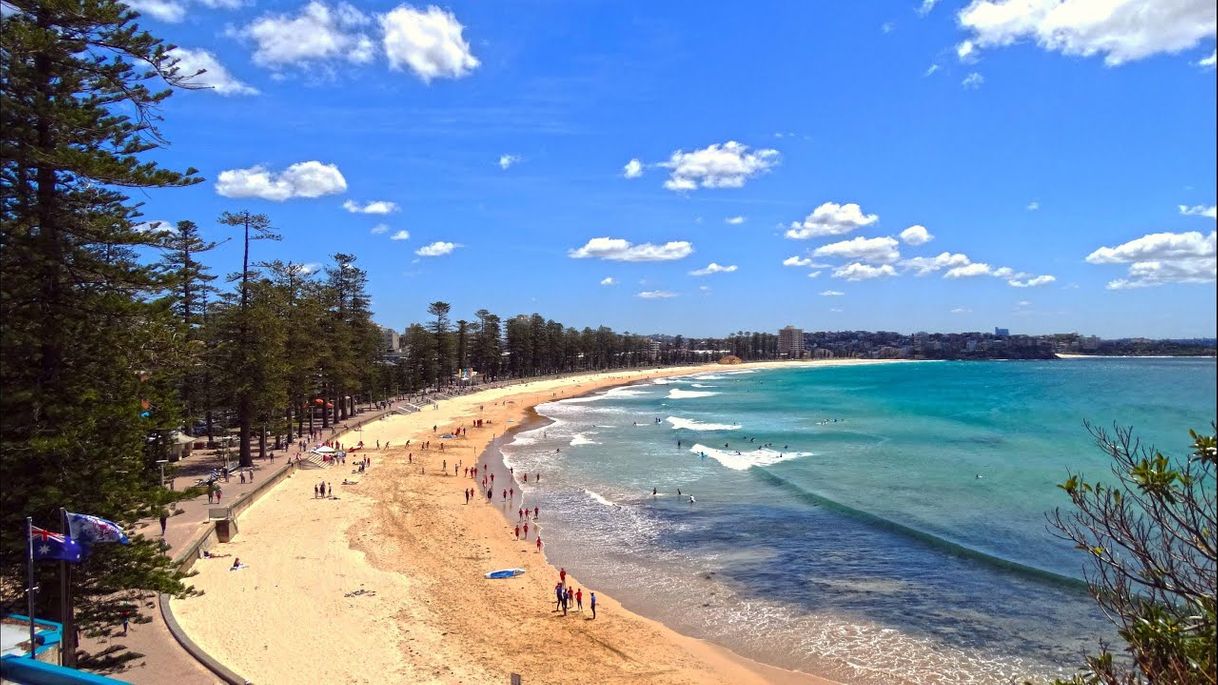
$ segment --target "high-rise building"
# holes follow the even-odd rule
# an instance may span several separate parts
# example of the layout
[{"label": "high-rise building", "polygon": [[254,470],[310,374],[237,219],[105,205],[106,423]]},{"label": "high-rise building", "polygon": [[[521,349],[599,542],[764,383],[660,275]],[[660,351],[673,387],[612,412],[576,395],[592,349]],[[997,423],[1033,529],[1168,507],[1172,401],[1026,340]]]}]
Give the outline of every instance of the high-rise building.
[{"label": "high-rise building", "polygon": [[802,357],[804,349],[804,341],[802,329],[789,325],[779,330],[778,335],[778,351],[780,356],[784,356],[790,358],[798,358]]},{"label": "high-rise building", "polygon": [[381,327],[383,347],[382,352],[395,353],[400,351],[400,337],[398,332],[388,327]]},{"label": "high-rise building", "polygon": [[1005,338],[1010,336],[1010,332],[1008,328],[995,327],[995,336],[1001,338]]}]

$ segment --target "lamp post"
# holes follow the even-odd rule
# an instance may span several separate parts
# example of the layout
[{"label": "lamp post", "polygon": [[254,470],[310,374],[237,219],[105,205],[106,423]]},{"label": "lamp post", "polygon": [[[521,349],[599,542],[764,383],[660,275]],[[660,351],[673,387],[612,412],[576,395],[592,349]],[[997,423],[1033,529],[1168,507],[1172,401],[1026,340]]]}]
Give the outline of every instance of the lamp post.
[{"label": "lamp post", "polygon": [[169,461],[166,459],[162,459],[155,462],[160,466],[160,484],[162,488],[165,487],[165,466]]}]

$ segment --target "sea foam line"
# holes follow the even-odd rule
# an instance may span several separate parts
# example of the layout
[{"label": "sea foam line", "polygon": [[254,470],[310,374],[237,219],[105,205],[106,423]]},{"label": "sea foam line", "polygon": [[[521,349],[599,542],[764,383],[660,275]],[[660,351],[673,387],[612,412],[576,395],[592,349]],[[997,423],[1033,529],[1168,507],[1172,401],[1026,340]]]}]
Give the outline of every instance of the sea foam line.
[{"label": "sea foam line", "polygon": [[696,444],[690,448],[690,452],[712,458],[724,466],[733,470],[744,471],[756,466],[767,466],[801,457],[812,456],[812,452],[789,451],[781,452],[768,448],[760,448],[743,451],[713,448],[700,444]]},{"label": "sea foam line", "polygon": [[665,420],[672,425],[673,429],[682,429],[700,431],[714,431],[737,430],[741,428],[741,424],[733,424],[704,422],[693,419],[687,419],[673,416],[669,416]]},{"label": "sea foam line", "polygon": [[673,389],[668,392],[667,399],[680,399],[704,397],[718,395],[718,392],[701,390],[693,390]]}]

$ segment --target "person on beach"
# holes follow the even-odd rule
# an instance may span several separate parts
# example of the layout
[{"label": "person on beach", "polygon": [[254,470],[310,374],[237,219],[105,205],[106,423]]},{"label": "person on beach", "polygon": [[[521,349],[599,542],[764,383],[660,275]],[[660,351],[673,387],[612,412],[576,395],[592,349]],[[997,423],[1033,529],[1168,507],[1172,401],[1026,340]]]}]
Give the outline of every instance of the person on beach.
[{"label": "person on beach", "polygon": [[162,511],[160,515],[159,520],[161,531],[161,536],[164,537],[166,532],[168,517],[168,512]]},{"label": "person on beach", "polygon": [[469,492],[467,488],[464,492],[465,498],[465,504],[468,505],[469,499]]},{"label": "person on beach", "polygon": [[520,537],[520,527],[521,526],[517,525],[514,531],[516,540],[519,541]]},{"label": "person on beach", "polygon": [[539,508],[535,506],[534,508],[534,512],[533,517],[535,521],[539,516]]},{"label": "person on beach", "polygon": [[526,540],[528,539],[529,531],[529,527],[527,521],[526,521],[523,526],[524,536]]},{"label": "person on beach", "polygon": [[573,589],[568,586],[566,590],[565,605],[569,606],[574,603],[574,593]]},{"label": "person on beach", "polygon": [[560,577],[560,583],[564,583],[565,585],[565,581],[566,573],[565,568],[560,567],[559,575]]},{"label": "person on beach", "polygon": [[582,613],[583,609],[582,600],[583,597],[582,588],[576,590],[575,595],[576,607],[578,611]]},{"label": "person on beach", "polygon": [[528,482],[528,475],[526,472],[523,476],[523,482],[526,483]]},{"label": "person on beach", "polygon": [[543,545],[542,537],[539,534],[536,540],[536,542],[537,552],[540,553],[542,549]]},{"label": "person on beach", "polygon": [[521,508],[522,509],[518,509],[518,521],[522,519],[523,519],[523,509]]},{"label": "person on beach", "polygon": [[596,619],[596,610],[597,602],[595,592],[590,592],[590,607],[592,615],[592,619]]}]

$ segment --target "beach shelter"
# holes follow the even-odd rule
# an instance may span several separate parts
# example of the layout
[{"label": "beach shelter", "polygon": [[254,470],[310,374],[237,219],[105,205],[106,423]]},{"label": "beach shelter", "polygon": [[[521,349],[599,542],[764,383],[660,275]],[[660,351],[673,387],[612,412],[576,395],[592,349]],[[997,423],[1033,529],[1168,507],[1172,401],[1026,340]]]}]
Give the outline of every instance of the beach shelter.
[{"label": "beach shelter", "polygon": [[328,446],[321,446],[311,451],[317,454],[334,454],[338,452],[335,448]]}]

